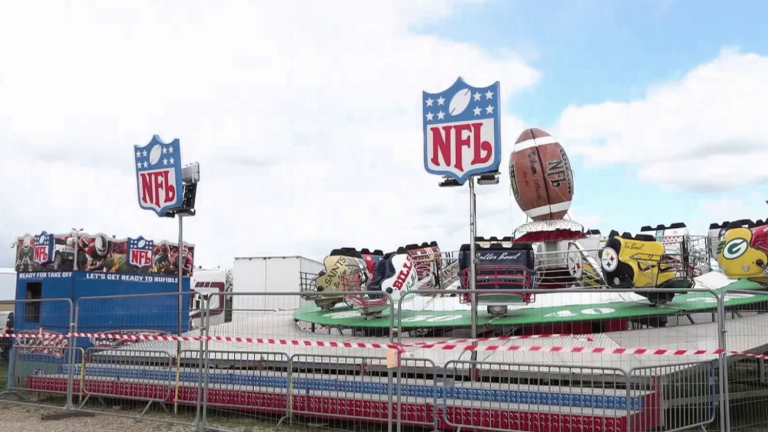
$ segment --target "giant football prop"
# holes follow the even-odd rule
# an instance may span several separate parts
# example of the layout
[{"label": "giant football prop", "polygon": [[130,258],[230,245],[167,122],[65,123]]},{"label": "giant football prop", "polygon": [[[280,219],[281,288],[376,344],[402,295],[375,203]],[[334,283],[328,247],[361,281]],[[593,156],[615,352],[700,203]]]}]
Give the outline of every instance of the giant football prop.
[{"label": "giant football prop", "polygon": [[573,175],[569,161],[565,151],[560,143],[546,132],[536,128],[526,130],[518,137],[511,155],[509,165],[511,186],[515,200],[526,215],[534,221],[557,220],[563,219],[570,207],[574,191]]}]

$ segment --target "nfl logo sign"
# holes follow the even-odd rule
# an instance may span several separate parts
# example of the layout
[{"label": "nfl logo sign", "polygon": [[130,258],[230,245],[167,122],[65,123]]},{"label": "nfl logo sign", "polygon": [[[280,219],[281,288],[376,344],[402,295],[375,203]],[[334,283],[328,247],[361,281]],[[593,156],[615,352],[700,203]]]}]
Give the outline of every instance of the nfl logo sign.
[{"label": "nfl logo sign", "polygon": [[53,260],[54,238],[53,234],[49,234],[44,231],[40,234],[34,236],[34,240],[33,261],[41,266],[51,262]]},{"label": "nfl logo sign", "polygon": [[428,173],[447,176],[462,184],[471,176],[497,170],[500,164],[501,149],[500,130],[499,81],[485,88],[474,87],[465,83],[460,76],[451,87],[441,93],[431,93],[423,92],[422,104],[423,108],[424,155],[425,168]]},{"label": "nfl logo sign", "polygon": [[183,184],[181,170],[181,161],[179,140],[176,139],[169,143],[164,142],[155,134],[151,141],[143,147],[135,146],[135,161],[139,204],[142,209],[152,210],[159,216],[164,216],[168,210],[180,207],[183,201]]},{"label": "nfl logo sign", "polygon": [[140,269],[142,268],[149,267],[152,263],[152,259],[153,241],[144,239],[142,235],[136,239],[128,238],[126,255],[128,264]]}]

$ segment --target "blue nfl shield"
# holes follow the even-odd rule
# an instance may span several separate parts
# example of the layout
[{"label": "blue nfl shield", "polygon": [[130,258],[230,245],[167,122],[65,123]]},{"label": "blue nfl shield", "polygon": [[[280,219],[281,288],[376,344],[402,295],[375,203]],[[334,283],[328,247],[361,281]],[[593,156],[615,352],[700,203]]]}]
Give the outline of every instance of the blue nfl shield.
[{"label": "blue nfl shield", "polygon": [[426,171],[431,174],[447,176],[462,184],[471,176],[498,170],[501,158],[499,81],[487,87],[475,87],[467,84],[460,76],[455,83],[446,90],[438,93],[423,92],[422,103],[423,110],[424,164]]},{"label": "blue nfl shield", "polygon": [[139,269],[149,267],[152,263],[154,242],[151,240],[146,240],[141,236],[137,238],[128,238],[127,242],[126,261],[129,265]]},{"label": "blue nfl shield", "polygon": [[163,142],[158,135],[154,135],[151,141],[146,146],[134,146],[137,188],[139,205],[142,209],[154,211],[158,216],[163,216],[170,210],[181,206],[183,199],[183,184],[181,170],[181,160],[179,139],[175,139],[169,143]]},{"label": "blue nfl shield", "polygon": [[34,236],[34,240],[33,261],[39,265],[44,265],[53,261],[55,239],[54,241],[54,235],[44,231],[40,234]]}]

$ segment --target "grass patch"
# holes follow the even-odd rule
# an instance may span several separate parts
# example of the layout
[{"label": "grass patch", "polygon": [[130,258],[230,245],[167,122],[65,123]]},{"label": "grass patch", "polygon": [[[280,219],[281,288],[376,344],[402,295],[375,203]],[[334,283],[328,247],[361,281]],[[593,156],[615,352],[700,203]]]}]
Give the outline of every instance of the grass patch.
[{"label": "grass patch", "polygon": [[8,373],[9,363],[4,361],[0,360],[0,391],[5,391],[8,383]]}]

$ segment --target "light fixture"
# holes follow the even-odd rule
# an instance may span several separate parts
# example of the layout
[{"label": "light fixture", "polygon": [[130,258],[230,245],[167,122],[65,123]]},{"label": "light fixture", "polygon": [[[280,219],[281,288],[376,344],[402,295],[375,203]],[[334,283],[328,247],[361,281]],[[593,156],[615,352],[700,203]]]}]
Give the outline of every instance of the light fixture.
[{"label": "light fixture", "polygon": [[500,175],[498,171],[491,172],[485,173],[479,176],[478,185],[489,185],[498,184]]},{"label": "light fixture", "polygon": [[454,179],[448,177],[448,176],[444,176],[444,180],[437,185],[440,187],[452,187],[463,186]]}]

